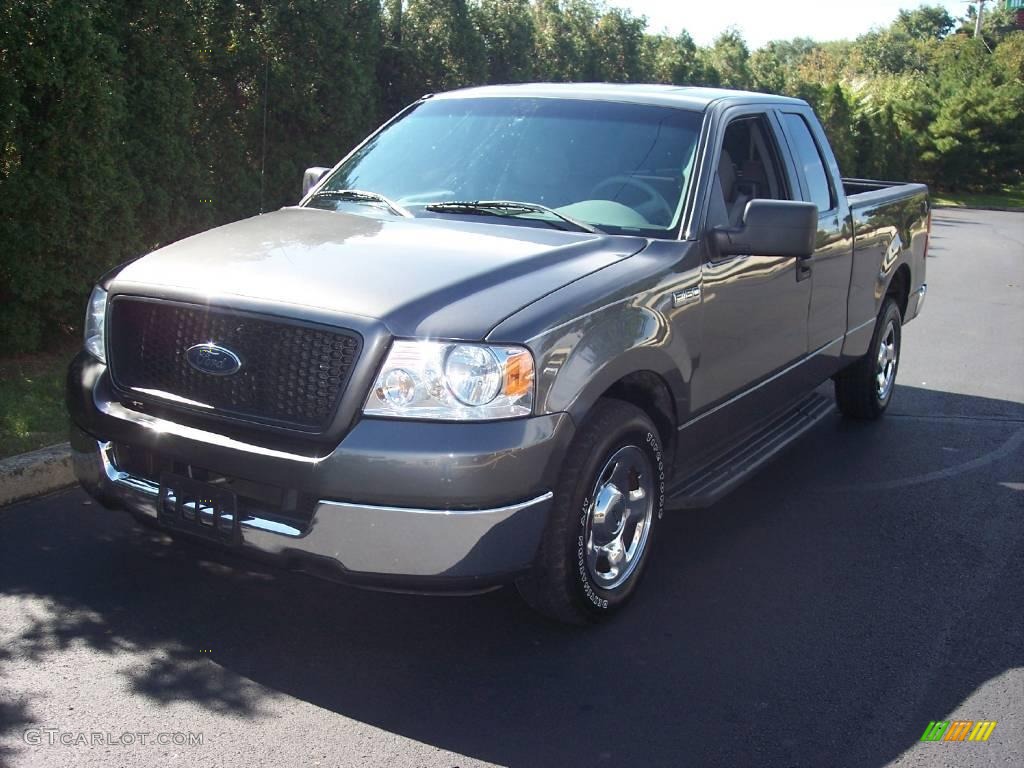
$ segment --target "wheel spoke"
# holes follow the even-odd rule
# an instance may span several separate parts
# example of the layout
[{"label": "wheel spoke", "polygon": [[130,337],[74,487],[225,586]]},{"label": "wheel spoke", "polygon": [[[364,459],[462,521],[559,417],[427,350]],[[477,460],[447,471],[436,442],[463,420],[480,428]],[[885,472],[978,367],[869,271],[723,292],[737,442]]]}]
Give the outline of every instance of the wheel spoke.
[{"label": "wheel spoke", "polygon": [[876,364],[876,394],[881,399],[888,398],[894,383],[898,353],[896,345],[896,330],[891,320],[883,336],[878,348]]},{"label": "wheel spoke", "polygon": [[[609,529],[613,530],[617,521],[614,519],[616,510],[621,503],[623,494],[615,484],[608,482],[599,489],[593,504],[592,516],[594,529],[601,532]],[[602,536],[603,541],[608,537]]]},{"label": "wheel spoke", "polygon": [[614,575],[618,575],[625,563],[626,559],[626,552],[620,535],[603,548],[610,569],[615,571]]},{"label": "wheel spoke", "polygon": [[594,545],[592,541],[587,547],[586,556],[588,569],[595,578],[601,579],[602,568],[608,568],[603,558],[603,547]]},{"label": "wheel spoke", "polygon": [[646,521],[642,519],[638,519],[631,529],[627,528],[623,533],[622,537],[626,551],[632,553],[637,544],[642,540],[646,527]]},{"label": "wheel spoke", "polygon": [[630,464],[626,461],[619,460],[616,464],[609,481],[614,484],[625,493],[631,491],[633,487]]}]

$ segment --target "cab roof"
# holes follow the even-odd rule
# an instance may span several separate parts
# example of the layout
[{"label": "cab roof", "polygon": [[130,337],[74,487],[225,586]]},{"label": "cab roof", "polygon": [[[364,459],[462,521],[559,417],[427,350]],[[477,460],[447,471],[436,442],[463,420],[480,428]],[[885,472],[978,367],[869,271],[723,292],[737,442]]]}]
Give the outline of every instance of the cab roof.
[{"label": "cab roof", "polygon": [[548,98],[609,101],[658,106],[666,106],[699,111],[703,111],[716,102],[743,103],[806,106],[806,101],[777,95],[725,89],[652,84],[570,83],[529,83],[525,84],[496,85],[467,88],[431,95],[437,99],[488,98],[497,97]]}]

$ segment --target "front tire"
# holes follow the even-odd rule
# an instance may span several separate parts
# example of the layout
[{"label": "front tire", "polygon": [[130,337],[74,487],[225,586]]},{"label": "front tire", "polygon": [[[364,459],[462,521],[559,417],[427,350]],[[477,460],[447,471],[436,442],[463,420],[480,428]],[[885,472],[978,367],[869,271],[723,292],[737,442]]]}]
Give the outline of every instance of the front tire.
[{"label": "front tire", "polygon": [[902,317],[899,307],[891,296],[884,300],[868,351],[865,356],[836,376],[834,381],[837,404],[845,417],[858,420],[876,420],[882,416],[892,400],[899,365],[901,348]]},{"label": "front tire", "polygon": [[516,583],[521,594],[532,607],[549,617],[565,623],[582,624],[600,620],[619,610],[633,596],[649,558],[664,505],[665,459],[656,427],[641,409],[620,400],[600,399],[571,444],[556,489],[552,510],[533,572]]}]

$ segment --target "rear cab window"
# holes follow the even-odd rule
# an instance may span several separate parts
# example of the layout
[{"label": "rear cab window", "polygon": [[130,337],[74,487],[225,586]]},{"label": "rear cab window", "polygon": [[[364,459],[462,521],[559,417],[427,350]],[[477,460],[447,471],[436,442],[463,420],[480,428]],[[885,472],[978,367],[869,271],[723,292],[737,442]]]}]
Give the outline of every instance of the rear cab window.
[{"label": "rear cab window", "polygon": [[797,113],[782,113],[781,117],[784,123],[795,159],[802,172],[806,188],[804,196],[805,201],[816,204],[820,214],[825,214],[837,208],[837,198],[828,174],[822,153],[804,116]]}]

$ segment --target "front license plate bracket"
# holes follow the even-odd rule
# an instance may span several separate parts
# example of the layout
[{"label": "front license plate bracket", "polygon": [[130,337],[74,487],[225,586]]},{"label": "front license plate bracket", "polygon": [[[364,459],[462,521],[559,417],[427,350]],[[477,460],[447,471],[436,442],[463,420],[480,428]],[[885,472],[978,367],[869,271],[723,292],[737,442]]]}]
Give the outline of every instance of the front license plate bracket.
[{"label": "front license plate bracket", "polygon": [[227,544],[239,544],[241,540],[236,494],[228,489],[171,473],[162,473],[160,480],[160,489],[158,505],[158,518],[160,522],[170,528],[203,538]]}]

